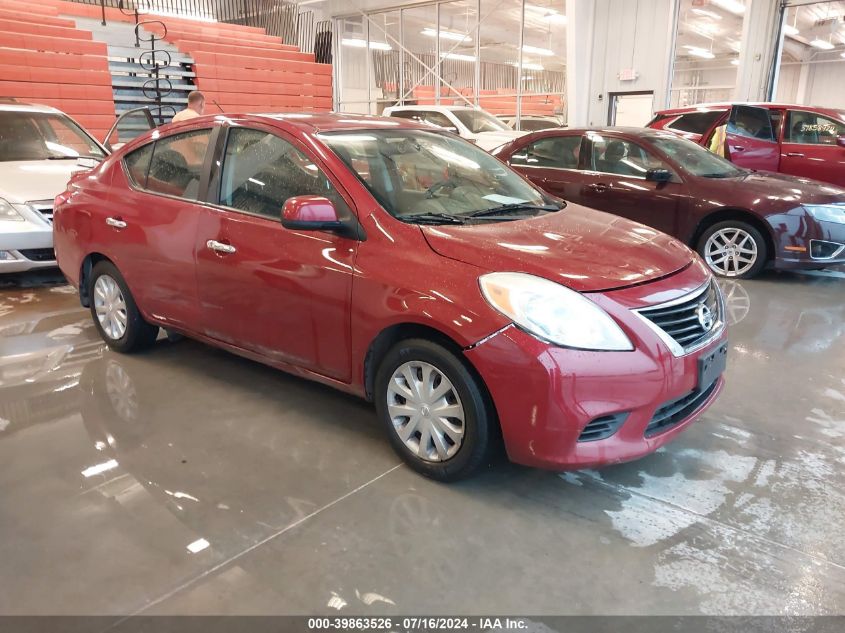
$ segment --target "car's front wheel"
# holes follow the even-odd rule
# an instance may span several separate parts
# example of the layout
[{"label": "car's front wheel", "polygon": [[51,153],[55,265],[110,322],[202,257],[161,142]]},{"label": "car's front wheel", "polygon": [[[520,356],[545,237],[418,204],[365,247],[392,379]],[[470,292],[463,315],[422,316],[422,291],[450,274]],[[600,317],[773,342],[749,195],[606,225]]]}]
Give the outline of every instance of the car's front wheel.
[{"label": "car's front wheel", "polygon": [[124,353],[136,351],[150,347],[155,341],[159,331],[158,327],[147,323],[141,315],[124,279],[116,267],[110,261],[100,261],[93,267],[89,282],[90,307],[95,326],[103,339],[111,349]]},{"label": "car's front wheel", "polygon": [[766,264],[768,254],[766,241],[758,229],[747,223],[737,220],[728,220],[716,224],[708,228],[700,238],[697,250],[714,274],[724,277],[747,279],[755,276],[760,273]]},{"label": "car's front wheel", "polygon": [[482,382],[464,362],[445,347],[425,339],[409,339],[398,343],[387,353],[380,366],[375,380],[375,395],[377,412],[386,429],[394,449],[412,468],[425,475],[441,481],[452,481],[467,477],[490,461],[495,443],[497,423],[494,409]]}]

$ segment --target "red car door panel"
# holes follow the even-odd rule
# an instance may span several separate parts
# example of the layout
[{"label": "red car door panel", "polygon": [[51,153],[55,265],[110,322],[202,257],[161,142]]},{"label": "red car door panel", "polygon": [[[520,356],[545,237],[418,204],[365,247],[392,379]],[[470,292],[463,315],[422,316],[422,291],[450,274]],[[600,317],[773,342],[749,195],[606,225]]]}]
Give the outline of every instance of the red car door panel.
[{"label": "red car door panel", "polygon": [[839,146],[836,139],[845,134],[845,123],[823,115],[803,110],[790,110],[787,117],[781,148],[781,172],[822,181],[845,187],[845,147]]},{"label": "red car door panel", "polygon": [[203,334],[254,351],[273,361],[291,363],[343,381],[350,380],[350,309],[353,264],[358,242],[329,232],[295,231],[284,228],[280,222],[282,207],[288,198],[299,195],[320,195],[330,198],[341,212],[352,213],[343,199],[315,162],[290,140],[260,129],[230,128],[219,179],[219,203],[204,208],[196,238],[196,272]]}]

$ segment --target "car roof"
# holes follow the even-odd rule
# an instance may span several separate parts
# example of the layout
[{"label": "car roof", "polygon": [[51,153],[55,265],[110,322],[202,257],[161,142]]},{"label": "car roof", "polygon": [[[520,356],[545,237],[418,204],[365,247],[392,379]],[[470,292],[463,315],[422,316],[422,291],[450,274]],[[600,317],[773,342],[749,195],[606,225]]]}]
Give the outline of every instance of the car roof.
[{"label": "car roof", "polygon": [[832,113],[843,116],[845,111],[837,108],[785,103],[767,102],[717,102],[713,103],[707,103],[684,107],[660,110],[655,114],[666,115],[682,114],[699,111],[726,110],[735,105],[742,105],[764,107],[779,109],[799,109],[807,111],[814,111],[828,114]]},{"label": "car roof", "polygon": [[601,134],[615,134],[639,137],[650,137],[667,136],[676,138],[676,135],[670,132],[646,127],[618,126],[593,126],[591,127],[580,127],[552,128],[535,132],[531,135],[542,136],[569,135],[574,135],[590,133]]},{"label": "car roof", "polygon": [[13,101],[6,101],[0,100],[0,111],[36,112],[41,113],[53,113],[64,114],[62,111],[49,106],[37,104],[24,103]]}]

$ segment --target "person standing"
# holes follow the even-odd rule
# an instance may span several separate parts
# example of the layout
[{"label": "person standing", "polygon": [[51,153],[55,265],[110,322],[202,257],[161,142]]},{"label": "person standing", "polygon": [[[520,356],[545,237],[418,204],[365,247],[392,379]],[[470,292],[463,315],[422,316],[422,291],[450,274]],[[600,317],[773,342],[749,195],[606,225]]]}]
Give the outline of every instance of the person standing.
[{"label": "person standing", "polygon": [[178,122],[188,120],[200,116],[204,113],[205,101],[204,95],[199,91],[193,91],[188,94],[188,101],[187,108],[179,112],[172,118],[172,122]]}]

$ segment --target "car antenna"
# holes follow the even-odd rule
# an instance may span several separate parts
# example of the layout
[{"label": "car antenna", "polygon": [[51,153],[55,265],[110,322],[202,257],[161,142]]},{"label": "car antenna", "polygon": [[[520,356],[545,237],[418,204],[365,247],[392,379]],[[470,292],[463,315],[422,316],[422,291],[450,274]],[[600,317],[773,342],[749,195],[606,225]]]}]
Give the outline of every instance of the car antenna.
[{"label": "car antenna", "polygon": [[221,106],[215,101],[217,100],[212,100],[212,102],[221,112],[225,113],[225,112]]}]

